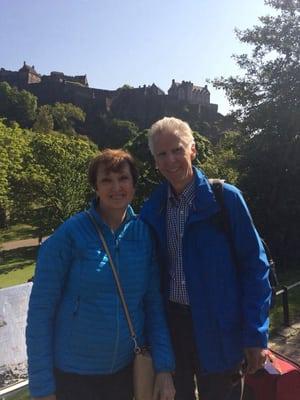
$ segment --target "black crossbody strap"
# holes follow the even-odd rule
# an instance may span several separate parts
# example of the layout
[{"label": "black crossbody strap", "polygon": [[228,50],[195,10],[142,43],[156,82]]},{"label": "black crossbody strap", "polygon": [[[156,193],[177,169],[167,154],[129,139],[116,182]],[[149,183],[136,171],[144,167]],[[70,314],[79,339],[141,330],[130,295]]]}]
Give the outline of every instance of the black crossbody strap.
[{"label": "black crossbody strap", "polygon": [[225,204],[223,189],[224,180],[218,179],[209,179],[209,182],[213,191],[215,198],[217,202],[220,207],[220,212],[222,228],[228,238],[230,250],[235,265],[238,271],[239,267],[238,257],[236,251],[233,235],[231,227],[230,217],[229,217],[227,208]]},{"label": "black crossbody strap", "polygon": [[110,252],[105,239],[101,231],[101,230],[92,214],[88,211],[85,212],[94,226],[99,236],[101,242],[107,255],[109,262],[117,288],[118,293],[125,315],[128,325],[131,336],[134,343],[134,351],[136,354],[141,353],[142,349],[138,346],[137,337],[133,325],[129,312],[125,298],[124,294],[116,268]]}]

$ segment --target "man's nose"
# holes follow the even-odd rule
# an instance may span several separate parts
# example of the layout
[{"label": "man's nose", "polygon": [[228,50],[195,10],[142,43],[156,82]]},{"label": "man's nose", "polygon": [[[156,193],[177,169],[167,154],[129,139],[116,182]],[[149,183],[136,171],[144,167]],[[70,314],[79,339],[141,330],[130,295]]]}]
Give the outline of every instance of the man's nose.
[{"label": "man's nose", "polygon": [[168,153],[166,157],[166,161],[169,163],[171,163],[175,161],[175,155],[171,152],[169,153]]}]

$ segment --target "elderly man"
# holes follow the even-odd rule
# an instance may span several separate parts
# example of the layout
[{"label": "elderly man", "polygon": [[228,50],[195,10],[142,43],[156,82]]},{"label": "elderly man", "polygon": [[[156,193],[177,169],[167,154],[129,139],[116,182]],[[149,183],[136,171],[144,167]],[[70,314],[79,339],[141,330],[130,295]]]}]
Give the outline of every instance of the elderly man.
[{"label": "elderly man", "polygon": [[175,376],[176,400],[195,400],[195,381],[201,399],[210,400],[234,400],[242,398],[243,379],[241,370],[242,364],[247,373],[253,373],[263,366],[266,356],[269,305],[271,292],[268,277],[269,267],[263,247],[240,191],[235,187],[225,183],[223,189],[224,202],[229,216],[235,250],[234,255],[228,236],[217,222],[220,215],[220,206],[214,195],[211,185],[201,170],[194,168],[191,163],[196,156],[195,143],[191,129],[188,124],[178,119],[165,117],[153,124],[149,132],[149,146],[157,167],[166,180],[154,192],[143,206],[141,217],[152,227],[157,239],[158,253],[162,268],[163,288],[166,300],[169,325],[176,357],[176,369]]}]

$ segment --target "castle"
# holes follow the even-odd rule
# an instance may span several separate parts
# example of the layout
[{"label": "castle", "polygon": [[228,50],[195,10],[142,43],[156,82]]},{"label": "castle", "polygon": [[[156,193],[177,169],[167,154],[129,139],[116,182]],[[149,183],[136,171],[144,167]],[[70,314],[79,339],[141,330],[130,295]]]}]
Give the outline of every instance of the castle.
[{"label": "castle", "polygon": [[121,119],[128,119],[134,121],[141,127],[147,127],[156,119],[169,114],[186,106],[196,114],[203,117],[207,120],[215,120],[218,114],[218,105],[210,103],[210,93],[206,85],[204,87],[196,86],[191,82],[187,81],[177,82],[173,79],[167,94],[154,84],[148,86],[144,85],[137,88],[133,88],[126,85],[116,90],[103,90],[89,87],[86,75],[68,76],[61,72],[52,72],[48,75],[42,75],[37,72],[34,66],[28,66],[25,61],[23,65],[18,71],[10,71],[0,68],[0,81],[6,81],[11,85],[31,92],[38,98],[39,104],[52,104],[56,102],[67,102],[72,103],[80,107],[88,113],[95,113],[101,114],[110,113],[115,117]]}]

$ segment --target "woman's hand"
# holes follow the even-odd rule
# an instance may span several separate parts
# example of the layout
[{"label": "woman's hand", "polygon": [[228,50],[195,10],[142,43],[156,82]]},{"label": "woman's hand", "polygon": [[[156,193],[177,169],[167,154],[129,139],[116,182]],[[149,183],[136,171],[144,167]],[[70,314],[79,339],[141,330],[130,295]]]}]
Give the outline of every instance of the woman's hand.
[{"label": "woman's hand", "polygon": [[173,400],[175,396],[175,388],[173,383],[173,379],[171,373],[167,372],[161,372],[156,374],[155,381],[153,396],[153,400]]},{"label": "woman's hand", "polygon": [[32,400],[56,400],[56,395],[52,394],[53,395],[50,395],[42,397],[33,397]]}]

